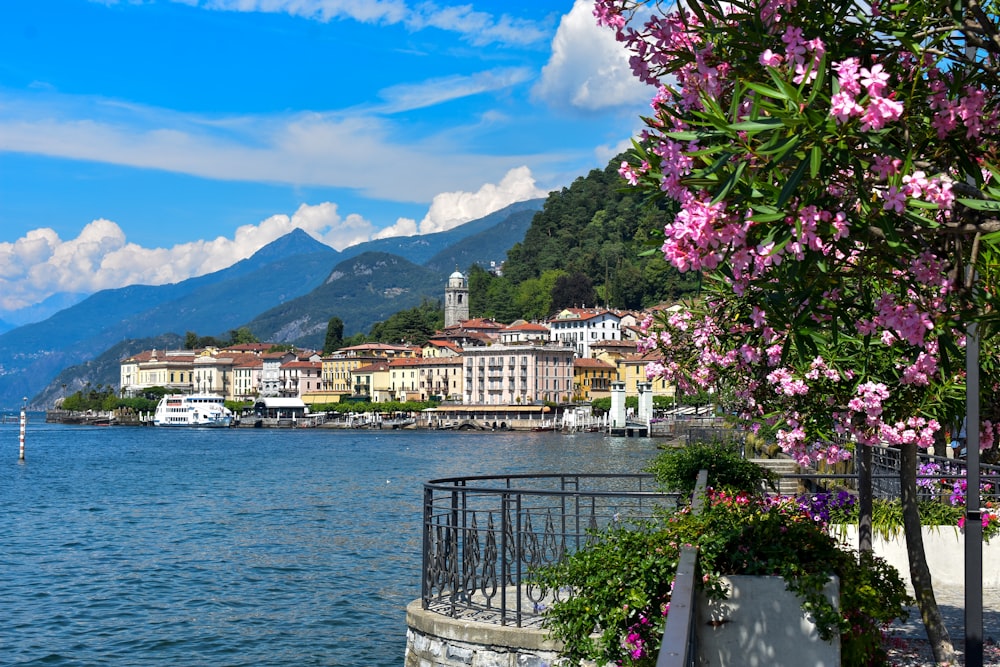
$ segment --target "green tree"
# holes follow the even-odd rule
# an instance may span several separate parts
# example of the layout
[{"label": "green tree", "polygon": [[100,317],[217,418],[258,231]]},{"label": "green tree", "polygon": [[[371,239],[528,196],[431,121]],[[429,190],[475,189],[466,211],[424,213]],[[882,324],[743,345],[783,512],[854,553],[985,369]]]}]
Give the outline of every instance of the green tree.
[{"label": "green tree", "polygon": [[244,326],[229,331],[229,339],[227,346],[247,344],[260,342],[248,327]]},{"label": "green tree", "polygon": [[[663,256],[679,271],[701,271],[705,298],[678,312],[665,314],[646,341],[660,347],[669,363],[658,369],[666,380],[703,388],[732,389],[747,419],[773,426],[780,445],[799,462],[842,460],[881,441],[897,447],[910,577],[936,662],[950,662],[955,654],[934,598],[921,538],[916,479],[916,450],[941,441],[945,425],[960,422],[966,408],[965,345],[969,325],[976,324],[986,358],[980,400],[990,411],[997,406],[1000,293],[996,289],[1000,252],[1000,72],[1000,17],[996,3],[917,2],[876,5],[827,0],[804,3],[692,0],[663,15],[667,4],[613,0],[598,0],[596,15],[627,45],[636,77],[660,87],[643,135],[619,172],[663,210],[675,209],[664,230]],[[982,434],[972,448],[993,446],[998,434],[995,421],[969,425]]]},{"label": "green tree", "polygon": [[328,322],[325,340],[323,348],[324,353],[329,354],[335,351],[341,347],[343,343],[344,322],[339,317],[333,316]]},{"label": "green tree", "polygon": [[556,311],[569,307],[583,307],[588,306],[592,307],[596,304],[597,296],[590,278],[582,272],[577,272],[571,275],[565,274],[557,277],[552,289],[550,309]]}]

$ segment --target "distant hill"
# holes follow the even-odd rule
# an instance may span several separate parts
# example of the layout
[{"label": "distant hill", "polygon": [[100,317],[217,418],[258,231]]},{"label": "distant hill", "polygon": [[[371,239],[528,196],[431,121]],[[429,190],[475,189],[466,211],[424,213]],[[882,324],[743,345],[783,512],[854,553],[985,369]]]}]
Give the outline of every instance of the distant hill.
[{"label": "distant hill", "polygon": [[275,342],[292,342],[303,347],[322,348],[328,321],[334,315],[344,322],[345,335],[366,331],[375,323],[384,320],[394,313],[417,305],[426,298],[440,298],[444,288],[444,277],[438,272],[419,266],[400,257],[388,253],[369,252],[338,263],[321,285],[309,293],[270,309],[249,322],[248,326],[259,339]]},{"label": "distant hill", "polygon": [[[436,271],[449,274],[457,267],[464,271],[475,263],[489,270],[491,261],[502,262],[506,259],[508,249],[522,240],[534,217],[537,213],[537,209],[529,208],[515,211],[496,224],[467,237],[442,250],[429,259],[423,266]],[[503,249],[498,254],[497,249]]]},{"label": "distant hill", "polygon": [[99,292],[41,322],[26,325],[0,335],[0,406],[17,406],[23,396],[33,396],[44,387],[63,369],[90,359],[125,339],[155,336],[170,332],[182,334],[187,330],[221,332],[240,326],[260,312],[263,304],[274,304],[308,292],[320,283],[337,258],[337,252],[301,231],[297,230],[259,250],[255,255],[221,271],[176,283],[158,286],[139,285]]}]

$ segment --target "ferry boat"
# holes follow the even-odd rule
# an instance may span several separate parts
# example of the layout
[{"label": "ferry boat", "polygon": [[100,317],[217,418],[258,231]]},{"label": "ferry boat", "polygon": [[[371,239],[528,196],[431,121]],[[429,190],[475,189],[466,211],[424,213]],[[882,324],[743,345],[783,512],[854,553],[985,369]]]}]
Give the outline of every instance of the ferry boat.
[{"label": "ferry boat", "polygon": [[233,418],[232,412],[224,406],[224,397],[212,394],[171,394],[162,397],[155,410],[153,424],[157,426],[227,427],[231,425]]}]

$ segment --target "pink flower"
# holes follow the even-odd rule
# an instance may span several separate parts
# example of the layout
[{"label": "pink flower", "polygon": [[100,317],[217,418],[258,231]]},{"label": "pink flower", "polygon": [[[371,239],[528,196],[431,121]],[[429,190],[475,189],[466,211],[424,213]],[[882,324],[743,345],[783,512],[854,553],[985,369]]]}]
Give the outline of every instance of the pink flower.
[{"label": "pink flower", "polygon": [[870,96],[881,96],[885,88],[889,76],[881,64],[875,64],[870,69],[866,68],[861,68],[861,83],[866,89]]},{"label": "pink flower", "polygon": [[768,67],[776,67],[780,65],[782,61],[782,56],[773,52],[769,49],[766,49],[761,55],[759,61],[761,65]]},{"label": "pink flower", "polygon": [[882,197],[884,201],[883,206],[883,210],[889,211],[893,211],[897,213],[904,213],[906,202],[906,196],[894,186],[890,186],[886,192],[882,193]]}]

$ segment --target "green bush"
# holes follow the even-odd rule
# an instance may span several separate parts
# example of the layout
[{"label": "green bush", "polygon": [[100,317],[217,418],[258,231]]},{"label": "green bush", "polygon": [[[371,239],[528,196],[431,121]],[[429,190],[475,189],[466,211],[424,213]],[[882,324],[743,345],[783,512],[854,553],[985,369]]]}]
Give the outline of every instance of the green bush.
[{"label": "green bush", "polygon": [[697,443],[683,447],[663,449],[645,470],[654,474],[657,481],[666,490],[689,496],[693,492],[699,470],[708,470],[708,485],[715,489],[756,494],[762,492],[767,486],[774,490],[777,479],[776,474],[742,458],[734,444],[715,442],[711,443]]},{"label": "green bush", "polygon": [[[692,544],[699,548],[697,578],[710,598],[723,599],[727,594],[719,578],[724,575],[774,575],[784,577],[788,588],[802,600],[802,606],[816,624],[820,637],[828,641],[839,633],[844,664],[861,665],[885,664],[886,657],[881,648],[881,630],[897,618],[906,618],[905,606],[910,602],[899,574],[879,558],[841,549],[822,524],[812,520],[795,501],[709,490],[704,511],[697,515],[688,508],[653,523],[615,527],[597,536],[597,540],[561,563],[540,570],[535,580],[550,590],[571,591],[571,596],[562,595],[545,613],[545,625],[553,637],[563,642],[565,656],[572,661],[593,660],[600,664],[643,667],[655,665],[681,545]],[[841,579],[840,608],[834,608],[821,592],[831,576],[836,575]]]}]

